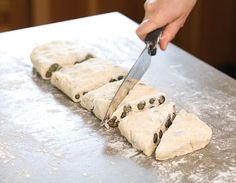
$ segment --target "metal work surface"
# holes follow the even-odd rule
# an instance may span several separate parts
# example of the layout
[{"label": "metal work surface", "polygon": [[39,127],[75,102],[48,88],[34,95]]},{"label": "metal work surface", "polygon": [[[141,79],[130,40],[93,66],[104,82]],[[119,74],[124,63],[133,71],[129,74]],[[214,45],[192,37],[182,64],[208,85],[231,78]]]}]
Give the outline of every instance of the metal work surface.
[{"label": "metal work surface", "polygon": [[99,124],[98,120],[55,88],[47,81],[40,79],[33,69],[29,57],[32,50],[38,44],[53,40],[78,40],[92,48],[96,53],[109,59],[115,63],[128,68],[133,64],[144,46],[134,33],[137,24],[117,13],[103,15],[9,32],[0,34],[0,157],[0,182],[91,182],[95,183],[144,182],[236,182],[236,81],[211,67],[171,44],[166,52],[158,51],[157,55],[152,59],[152,63],[144,78],[149,84],[159,88],[169,96],[169,100],[176,102],[178,109],[183,108],[197,115],[213,129],[213,137],[210,143],[206,148],[184,156],[165,161],[157,161],[152,157],[148,157],[137,151],[114,129],[107,130]]}]

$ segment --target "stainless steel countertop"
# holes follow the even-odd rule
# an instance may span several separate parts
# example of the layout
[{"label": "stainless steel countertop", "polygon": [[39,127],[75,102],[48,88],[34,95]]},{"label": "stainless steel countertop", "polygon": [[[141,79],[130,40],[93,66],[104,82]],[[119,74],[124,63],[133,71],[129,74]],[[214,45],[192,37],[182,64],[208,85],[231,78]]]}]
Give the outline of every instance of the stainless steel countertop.
[{"label": "stainless steel countertop", "polygon": [[131,66],[144,46],[134,33],[137,24],[117,12],[103,15],[69,21],[26,29],[8,32],[0,34],[0,160],[0,182],[99,182],[180,182],[236,182],[236,81],[175,46],[170,44],[168,50],[164,52],[159,51],[152,61],[152,65],[146,74],[144,80],[166,92],[170,99],[177,103],[178,109],[183,108],[198,115],[203,120],[213,129],[213,138],[207,147],[191,154],[161,162],[155,160],[151,157],[147,157],[135,150],[122,138],[117,130],[107,130],[100,126],[98,120],[64,95],[46,81],[41,80],[33,70],[29,57],[33,48],[38,44],[52,40],[78,40],[92,48],[100,55],[110,59],[116,63],[127,68]]}]

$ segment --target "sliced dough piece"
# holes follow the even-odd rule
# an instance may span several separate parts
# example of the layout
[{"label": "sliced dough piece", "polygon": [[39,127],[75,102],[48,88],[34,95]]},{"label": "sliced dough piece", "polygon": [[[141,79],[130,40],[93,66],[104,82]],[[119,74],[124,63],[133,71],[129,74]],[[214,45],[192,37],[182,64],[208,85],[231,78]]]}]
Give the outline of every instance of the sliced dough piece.
[{"label": "sliced dough piece", "polygon": [[[118,81],[110,83],[109,83],[101,87],[87,93],[81,98],[81,105],[88,110],[94,113],[95,116],[102,120],[104,119],[106,113],[110,103],[119,87],[121,86],[122,81]],[[124,100],[128,102],[130,107],[131,107],[131,110],[136,111],[138,110],[137,105],[143,101],[146,101],[148,104],[144,107],[149,108],[158,105],[163,102],[164,102],[165,98],[163,93],[159,92],[159,90],[152,88],[142,83],[138,83],[135,87],[130,93]],[[123,110],[124,106],[122,105],[120,110],[119,107],[115,114],[120,117],[124,111]],[[114,124],[108,123],[112,126],[118,126],[118,123],[112,123]],[[127,106],[125,109],[126,113],[130,112],[132,111],[127,111]],[[119,120],[118,118],[117,121]]]},{"label": "sliced dough piece", "polygon": [[108,108],[111,101],[122,82],[122,80],[118,81],[116,81],[114,82],[108,83],[97,89],[91,91],[82,96],[81,101],[81,106],[92,112],[93,114],[101,120],[103,120],[105,116],[105,114]]},{"label": "sliced dough piece", "polygon": [[89,50],[87,49],[75,42],[61,41],[53,41],[38,46],[33,50],[30,56],[31,60],[32,63],[34,67],[41,76],[43,79],[48,80],[51,78],[53,72],[54,72],[62,67],[68,66],[77,63],[81,62],[89,58],[95,57],[93,53]]},{"label": "sliced dough piece", "polygon": [[99,58],[92,58],[83,63],[74,65],[74,66],[62,68],[62,69],[54,73],[51,79],[51,83],[66,94],[68,96],[75,102],[80,102],[82,96],[86,94],[88,92],[97,88],[98,88],[111,81],[122,79],[123,79],[127,72],[122,68],[121,67],[112,65],[111,63],[103,59]]},{"label": "sliced dough piece", "polygon": [[121,120],[118,127],[121,133],[132,145],[135,148],[142,151],[145,155],[150,156],[153,152],[160,141],[162,137],[162,135],[166,130],[172,123],[172,122],[175,117],[175,104],[173,103],[166,103],[159,106],[144,110],[144,111],[133,113],[129,115],[125,118]]},{"label": "sliced dough piece", "polygon": [[120,120],[128,115],[128,113],[138,111],[142,111],[142,110],[163,104],[165,102],[166,98],[165,94],[161,92],[157,89],[147,85],[143,83],[138,83],[129,93],[121,103],[118,107],[117,109],[110,118],[110,120],[107,120],[105,124],[107,128],[112,127],[117,127]]},{"label": "sliced dough piece", "polygon": [[187,111],[181,110],[179,114],[178,114],[170,127],[164,134],[159,145],[156,150],[155,154],[157,160],[164,160],[172,158],[178,156],[193,152],[194,151],[205,147],[209,142],[212,136],[212,131],[210,127],[208,126],[196,116],[192,114],[185,112]]}]

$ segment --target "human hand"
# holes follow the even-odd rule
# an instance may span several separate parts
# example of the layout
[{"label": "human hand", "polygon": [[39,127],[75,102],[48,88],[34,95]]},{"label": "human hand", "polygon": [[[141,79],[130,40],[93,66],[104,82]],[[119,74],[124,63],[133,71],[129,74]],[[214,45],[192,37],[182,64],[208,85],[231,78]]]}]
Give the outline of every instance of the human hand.
[{"label": "human hand", "polygon": [[136,33],[139,37],[140,39],[144,40],[147,34],[152,31],[156,29],[161,27],[165,27],[159,44],[161,49],[164,50],[166,49],[169,42],[174,39],[175,36],[179,30],[184,24],[186,20],[192,9],[196,3],[197,0],[146,0],[145,5],[144,3],[145,14],[143,22],[140,24],[136,31]]}]

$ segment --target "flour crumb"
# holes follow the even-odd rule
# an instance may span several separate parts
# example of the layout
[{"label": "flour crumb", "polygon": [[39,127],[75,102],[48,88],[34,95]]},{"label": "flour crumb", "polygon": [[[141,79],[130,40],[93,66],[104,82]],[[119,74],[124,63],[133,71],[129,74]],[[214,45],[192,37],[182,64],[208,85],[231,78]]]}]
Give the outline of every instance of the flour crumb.
[{"label": "flour crumb", "polygon": [[86,174],[85,172],[81,175],[86,176],[87,176],[87,172]]},{"label": "flour crumb", "polygon": [[55,151],[54,156],[58,158],[62,158],[63,156],[64,155],[60,152],[56,152]]},{"label": "flour crumb", "polygon": [[48,152],[47,149],[43,148],[42,151],[43,153],[47,153]]}]

